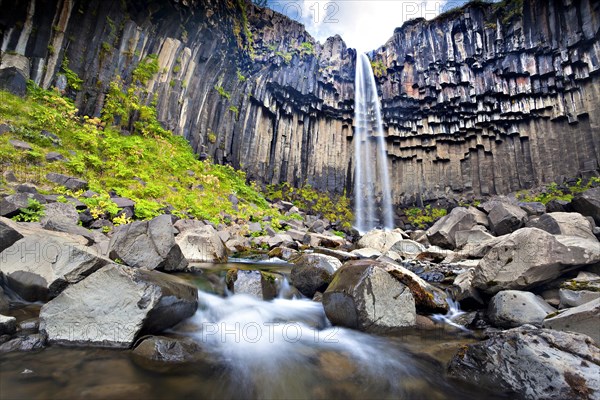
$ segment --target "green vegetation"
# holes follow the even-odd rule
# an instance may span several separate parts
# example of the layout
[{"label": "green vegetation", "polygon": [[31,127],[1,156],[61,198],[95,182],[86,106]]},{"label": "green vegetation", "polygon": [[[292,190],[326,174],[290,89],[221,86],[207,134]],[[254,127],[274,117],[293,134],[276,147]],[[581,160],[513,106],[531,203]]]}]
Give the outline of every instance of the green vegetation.
[{"label": "green vegetation", "polygon": [[350,208],[350,201],[345,195],[339,196],[330,196],[332,194],[320,193],[308,184],[300,188],[294,188],[288,183],[276,185],[269,185],[267,188],[267,197],[273,201],[282,200],[291,202],[302,211],[326,218],[333,224],[339,226],[337,228],[350,229],[353,221],[353,214]]},{"label": "green vegetation", "polygon": [[374,75],[378,78],[382,78],[385,74],[386,76],[387,69],[383,63],[383,62],[378,60],[376,61],[371,61],[371,66],[373,70]]},{"label": "green vegetation", "polygon": [[416,207],[410,208],[405,210],[405,214],[410,224],[420,229],[423,229],[435,222],[437,220],[446,215],[447,215],[447,210],[442,208],[434,208],[430,206],[432,205],[428,205],[424,208],[420,208]]},{"label": "green vegetation", "polygon": [[209,130],[207,137],[208,142],[212,143],[212,144],[216,143],[217,139],[217,135],[213,132]]},{"label": "green vegetation", "polygon": [[20,208],[20,213],[16,216],[11,219],[16,221],[31,222],[39,222],[44,215],[44,206],[38,201],[34,199],[30,198],[28,201],[28,206],[25,208]]},{"label": "green vegetation", "polygon": [[228,100],[230,99],[231,95],[231,94],[224,89],[221,85],[215,85],[214,87],[216,91],[220,94],[220,96]]},{"label": "green vegetation", "polygon": [[61,67],[67,81],[67,87],[73,90],[78,91],[82,89],[83,80],[73,71],[69,67],[69,61],[67,57],[64,57]]},{"label": "green vegetation", "polygon": [[300,45],[300,49],[301,55],[314,55],[314,49],[312,43],[308,42],[304,42]]},{"label": "green vegetation", "polygon": [[236,5],[240,13],[241,21],[236,18],[234,19],[233,28],[233,32],[237,42],[238,48],[247,52],[251,59],[254,59],[255,55],[254,43],[253,36],[249,28],[249,24],[246,10],[246,6],[244,0],[236,0]]},{"label": "green vegetation", "polygon": [[553,200],[571,201],[575,194],[582,192],[596,185],[600,184],[600,178],[592,177],[589,181],[585,182],[581,179],[578,179],[575,185],[559,187],[559,185],[555,183],[550,183],[540,192],[534,193],[528,190],[519,191],[517,194],[517,199],[526,202],[539,202],[546,204]]},{"label": "green vegetation", "polygon": [[158,55],[154,54],[150,54],[143,59],[134,70],[132,74],[134,81],[143,85],[146,85],[151,78],[157,73],[159,72]]},{"label": "green vegetation", "polygon": [[[261,219],[265,216],[282,217],[275,209],[271,208],[254,184],[248,186],[245,174],[228,166],[214,165],[207,161],[199,161],[187,141],[162,128],[158,122],[154,125],[146,121],[136,127],[130,136],[125,136],[111,122],[112,111],[103,110],[104,119],[81,117],[71,101],[53,90],[42,90],[30,81],[28,97],[24,98],[0,91],[0,122],[12,125],[13,131],[0,137],[0,164],[11,166],[20,181],[26,181],[36,184],[42,192],[72,196],[87,204],[93,216],[109,218],[116,224],[126,222],[107,192],[114,190],[118,195],[135,200],[135,218],[148,219],[158,215],[167,207],[173,207],[175,216],[207,219],[216,223],[233,220]],[[82,192],[72,192],[45,179],[48,172],[58,172],[88,180],[90,189],[99,194],[89,199],[82,197]],[[35,163],[9,143],[11,139],[27,140],[33,148]],[[42,155],[50,151],[57,151],[69,158],[68,162],[47,163]],[[52,142],[36,133],[44,129],[58,136],[60,145],[56,148]],[[116,93],[123,83],[113,83],[113,96],[128,99],[136,96],[128,91]],[[112,107],[123,107],[122,119],[129,115],[126,106],[113,99]],[[237,211],[228,199],[229,194],[235,194],[240,201]],[[32,205],[29,216],[38,211]],[[141,107],[137,112],[141,114],[148,111]],[[107,106],[112,106],[109,93]],[[5,185],[1,190],[11,192]]]},{"label": "green vegetation", "polygon": [[241,73],[242,72],[238,69],[236,73],[237,73],[237,77],[239,82],[244,82],[248,79]]},{"label": "green vegetation", "polygon": [[293,53],[289,52],[285,52],[277,51],[276,54],[277,56],[281,57],[285,64],[290,64],[293,57]]}]

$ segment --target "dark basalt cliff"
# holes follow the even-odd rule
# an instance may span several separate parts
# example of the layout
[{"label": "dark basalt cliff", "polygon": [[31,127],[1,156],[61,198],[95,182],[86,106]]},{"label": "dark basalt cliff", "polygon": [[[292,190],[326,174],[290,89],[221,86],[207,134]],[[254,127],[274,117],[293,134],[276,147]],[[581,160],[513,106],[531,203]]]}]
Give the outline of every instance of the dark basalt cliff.
[{"label": "dark basalt cliff", "polygon": [[[69,91],[84,114],[99,115],[110,83],[119,77],[130,84],[134,68],[149,54],[158,54],[159,73],[147,83],[149,103],[156,94],[159,119],[166,127],[187,138],[198,152],[205,151],[217,161],[245,169],[251,179],[264,183],[289,182],[298,185],[307,182],[320,189],[337,192],[352,188],[352,127],[355,53],[337,36],[320,45],[306,33],[303,26],[279,14],[239,0],[153,0],[88,1],[72,0],[0,0],[1,68],[15,66],[44,88],[55,84],[64,56],[69,58],[69,65],[84,81],[82,91]],[[500,9],[490,5],[475,5],[432,21],[412,21],[397,29],[391,39],[373,54],[379,75],[395,203],[448,196],[467,197],[512,191],[567,177],[597,173],[600,159],[600,117],[595,111],[600,104],[600,4],[593,0],[522,1],[514,0],[512,8]]]}]

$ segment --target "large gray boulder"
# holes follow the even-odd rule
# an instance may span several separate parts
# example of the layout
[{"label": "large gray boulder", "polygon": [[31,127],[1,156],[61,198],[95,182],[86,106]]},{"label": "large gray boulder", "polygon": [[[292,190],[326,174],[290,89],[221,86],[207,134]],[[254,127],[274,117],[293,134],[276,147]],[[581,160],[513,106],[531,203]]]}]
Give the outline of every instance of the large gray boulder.
[{"label": "large gray boulder", "polygon": [[302,254],[291,259],[294,265],[291,270],[290,279],[291,284],[295,287],[305,296],[312,298],[317,291],[322,292],[326,289],[332,280],[334,273],[342,266],[342,262],[335,257],[322,254]]},{"label": "large gray boulder", "polygon": [[452,249],[456,248],[456,243],[455,234],[459,231],[469,230],[475,226],[476,222],[474,214],[470,212],[466,209],[461,207],[458,207],[453,209],[450,213],[439,220],[430,228],[427,231],[427,237],[430,243],[433,245],[448,249]]},{"label": "large gray boulder", "polygon": [[387,231],[379,229],[373,229],[362,236],[359,240],[357,244],[357,248],[370,248],[375,249],[382,253],[387,252],[393,245],[399,241],[403,240],[404,237],[400,231]]},{"label": "large gray boulder", "polygon": [[188,262],[223,262],[227,261],[227,249],[217,232],[212,226],[208,225],[184,231],[177,236],[175,240]]},{"label": "large gray boulder", "polygon": [[596,224],[600,226],[600,186],[595,188],[589,189],[584,192],[577,194],[571,203],[572,206],[575,211],[585,216],[589,216],[594,218]]},{"label": "large gray boulder", "polygon": [[512,328],[527,324],[541,327],[543,322],[547,315],[557,311],[543,300],[530,292],[511,290],[499,291],[491,300],[488,307],[488,316],[490,320],[495,326],[503,328]]},{"label": "large gray boulder", "polygon": [[40,331],[48,336],[48,340],[52,343],[125,348],[131,346],[140,335],[158,333],[171,327],[194,314],[197,308],[198,292],[195,287],[179,278],[159,272],[132,268],[115,264],[110,264],[97,271],[82,281],[69,287],[61,294],[43,306],[40,312]]},{"label": "large gray boulder", "polygon": [[596,299],[600,298],[600,276],[594,273],[581,271],[575,278],[566,281],[562,283],[558,291],[560,304],[560,308],[571,307],[576,307]]},{"label": "large gray boulder", "polygon": [[25,300],[32,301],[45,301],[56,296],[69,285],[79,282],[95,271],[110,263],[109,259],[102,257],[99,253],[77,241],[78,237],[46,231],[24,237],[0,253],[0,272],[9,287]]},{"label": "large gray boulder", "polygon": [[527,219],[527,213],[519,207],[508,203],[498,202],[491,209],[488,214],[488,218],[490,225],[490,229],[495,235],[499,236],[511,233],[522,227]]},{"label": "large gray boulder", "polygon": [[475,270],[473,281],[474,287],[488,293],[493,294],[505,289],[529,289],[557,278],[565,272],[587,265],[592,265],[600,261],[600,243],[573,236],[555,236],[536,228],[523,228],[503,238],[485,255]]},{"label": "large gray boulder", "polygon": [[505,393],[514,397],[515,391],[519,398],[530,399],[594,399],[600,391],[600,349],[593,344],[588,336],[536,328],[530,325],[524,326],[497,333],[485,341],[469,345],[459,351],[449,364],[449,376],[463,380],[471,384],[487,386],[500,394]]},{"label": "large gray boulder", "polygon": [[550,317],[544,321],[543,326],[547,328],[563,331],[567,331],[581,333],[589,336],[595,341],[597,345],[600,345],[600,298],[573,308],[568,309],[555,316]]},{"label": "large gray boulder", "polygon": [[170,271],[180,271],[185,269],[188,264],[179,246],[175,241],[174,229],[170,215],[161,215],[149,221],[139,221],[117,227],[114,231],[109,246],[109,254],[111,259],[118,260],[132,267]]},{"label": "large gray boulder", "polygon": [[4,217],[0,217],[0,253],[12,245],[19,240],[23,238],[23,234],[22,233],[15,222],[9,219]]},{"label": "large gray boulder", "polygon": [[593,233],[591,222],[585,217],[578,213],[555,212],[546,214],[528,221],[527,227],[538,228],[555,235],[577,236],[594,241],[597,239]]},{"label": "large gray boulder", "polygon": [[416,309],[414,299],[409,289],[385,271],[382,264],[371,260],[358,260],[348,262],[337,271],[332,282],[323,295],[323,304],[326,315],[333,324],[369,332],[379,332],[392,331],[404,327],[414,326],[416,322]]}]

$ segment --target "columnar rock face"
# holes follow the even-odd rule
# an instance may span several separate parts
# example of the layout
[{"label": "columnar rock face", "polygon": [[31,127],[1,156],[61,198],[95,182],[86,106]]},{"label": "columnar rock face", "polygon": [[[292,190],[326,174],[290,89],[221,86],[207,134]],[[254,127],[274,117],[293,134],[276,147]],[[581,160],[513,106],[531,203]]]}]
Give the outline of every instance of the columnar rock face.
[{"label": "columnar rock face", "polygon": [[[307,181],[317,188],[339,193],[352,187],[352,140],[355,52],[336,36],[319,45],[305,31],[303,26],[273,11],[261,9],[245,1],[154,1],[151,6],[140,0],[126,0],[115,4],[98,0],[4,0],[0,14],[1,50],[0,68],[14,67],[44,87],[55,85],[65,59],[84,82],[82,91],[67,90],[84,114],[100,115],[110,83],[122,78],[126,87],[131,83],[133,70],[149,53],[158,55],[159,73],[147,82],[148,103],[156,93],[159,120],[168,128],[185,137],[198,152],[206,152],[217,161],[243,168],[250,178],[266,184],[287,181],[297,185]],[[508,192],[567,177],[589,174],[597,170],[600,157],[597,108],[600,101],[600,86],[597,82],[600,69],[600,3],[592,0],[562,0],[551,2],[524,0],[499,9],[491,5],[474,5],[431,21],[417,20],[405,24],[372,56],[378,65],[388,156],[395,203],[437,198],[444,195],[471,196]]]}]

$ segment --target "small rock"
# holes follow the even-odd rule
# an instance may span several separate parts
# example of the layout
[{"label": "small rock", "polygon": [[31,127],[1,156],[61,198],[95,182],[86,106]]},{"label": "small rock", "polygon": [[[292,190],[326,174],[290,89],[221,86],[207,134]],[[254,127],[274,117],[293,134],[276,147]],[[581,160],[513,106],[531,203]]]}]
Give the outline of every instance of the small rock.
[{"label": "small rock", "polygon": [[45,155],[46,162],[53,162],[64,161],[65,159],[65,157],[61,154],[57,152],[50,152]]},{"label": "small rock", "polygon": [[227,250],[223,242],[215,229],[211,226],[204,226],[191,230],[187,230],[179,234],[174,240],[188,262],[223,262],[227,261]]},{"label": "small rock", "polygon": [[45,335],[41,334],[33,334],[25,336],[19,336],[0,345],[0,353],[6,353],[16,351],[22,351],[22,352],[38,350],[44,348],[46,344],[46,339]]},{"label": "small rock", "polygon": [[15,189],[17,193],[26,193],[37,194],[38,192],[37,188],[33,185],[25,183],[26,184],[21,184],[17,185]]},{"label": "small rock", "polygon": [[522,202],[518,203],[518,205],[523,210],[530,216],[538,216],[546,213],[546,207],[543,203],[539,202]]},{"label": "small rock", "polygon": [[279,274],[275,274],[258,271],[253,271],[237,269],[228,270],[226,281],[229,290],[236,294],[246,294],[265,300],[271,300],[277,296],[282,278]]},{"label": "small rock", "polygon": [[291,284],[296,287],[305,297],[312,298],[317,291],[324,292],[331,281],[334,273],[342,264],[337,258],[321,254],[303,254],[298,257],[291,260],[294,264],[291,271],[290,278]]},{"label": "small rock", "polygon": [[76,209],[74,205],[70,203],[63,203],[58,202],[52,203],[46,205],[44,209],[44,216],[40,219],[40,223],[44,226],[50,221],[59,221],[64,224],[76,225],[79,220],[79,214]]},{"label": "small rock", "polygon": [[87,189],[88,185],[88,182],[84,180],[57,173],[48,173],[45,178],[50,181],[63,186],[70,190],[75,191]]},{"label": "small rock", "polygon": [[11,131],[11,126],[7,124],[0,124],[0,135],[2,135]]},{"label": "small rock", "polygon": [[19,140],[12,139],[14,140],[9,140],[9,142],[15,149],[25,151],[30,151],[34,149],[32,147],[29,143]]}]

